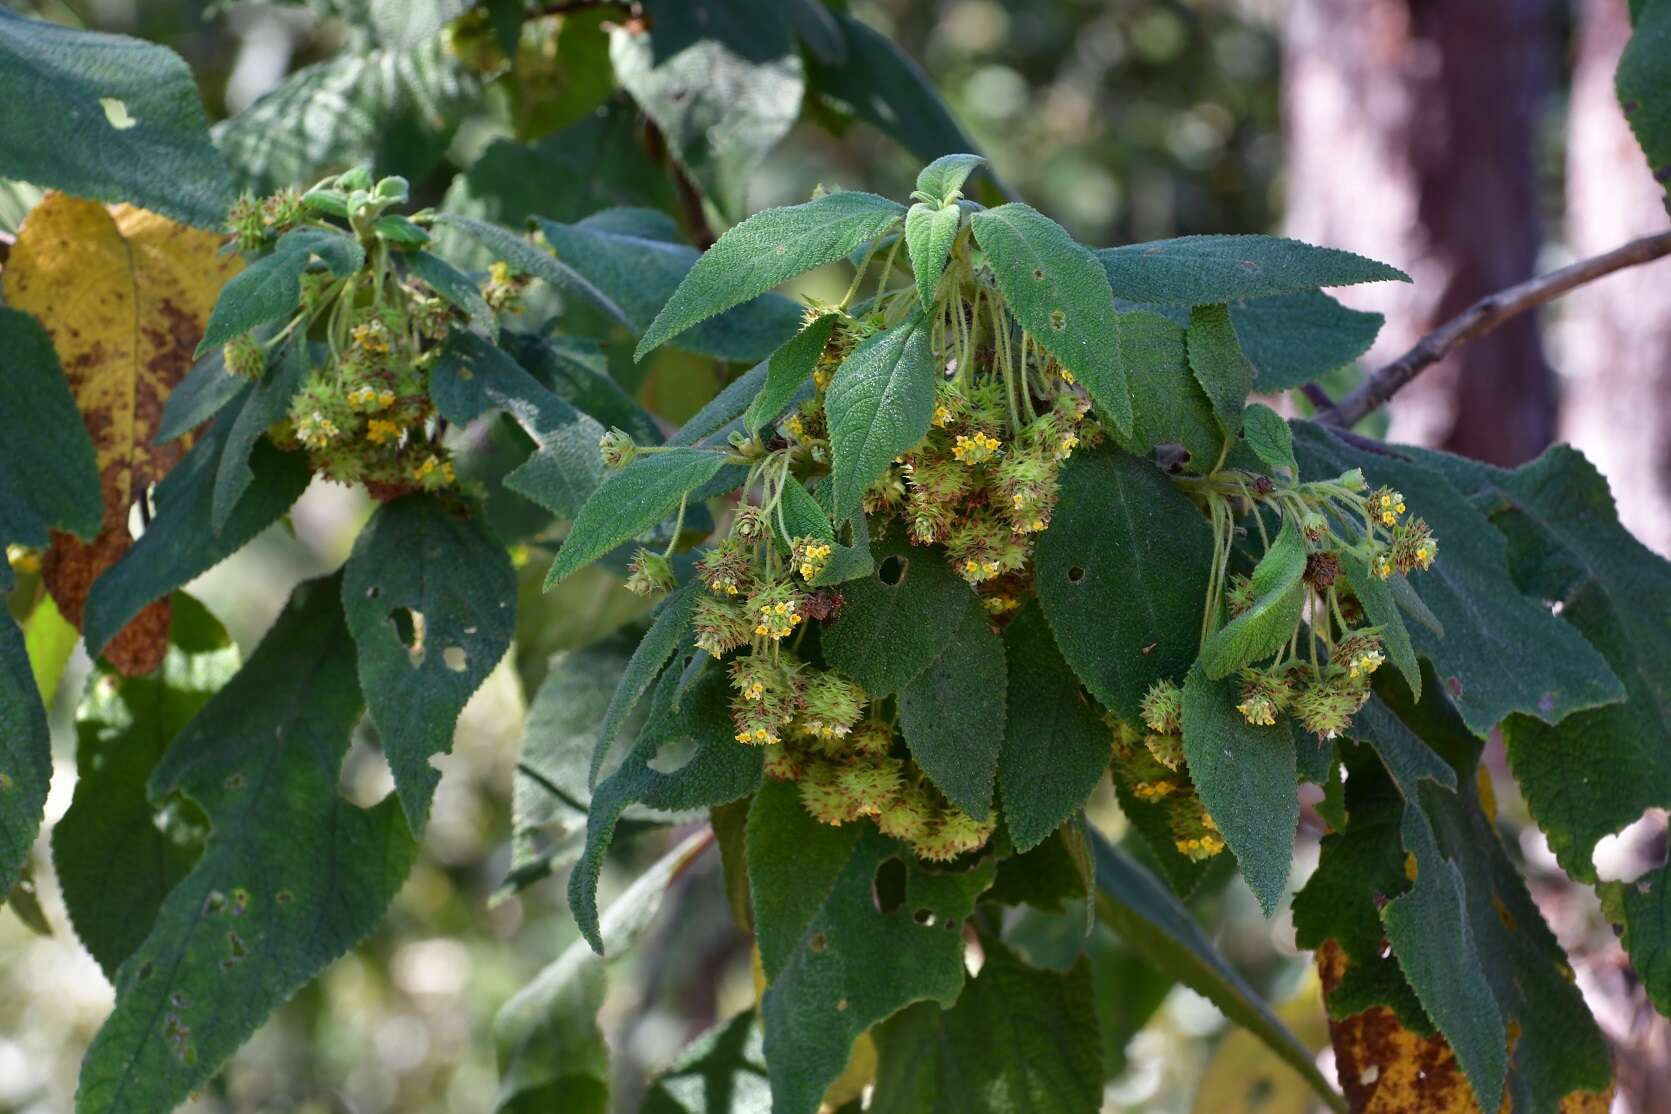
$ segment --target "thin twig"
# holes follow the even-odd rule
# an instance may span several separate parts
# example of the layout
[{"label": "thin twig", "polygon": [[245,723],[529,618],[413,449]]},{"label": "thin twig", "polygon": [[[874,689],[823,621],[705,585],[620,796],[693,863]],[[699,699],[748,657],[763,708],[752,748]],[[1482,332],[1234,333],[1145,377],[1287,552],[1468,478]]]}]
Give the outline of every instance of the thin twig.
[{"label": "thin twig", "polygon": [[1315,382],[1307,382],[1301,386],[1301,392],[1306,399],[1311,402],[1317,412],[1321,413],[1333,409],[1335,405],[1334,401],[1325,389]]},{"label": "thin twig", "polygon": [[1513,317],[1544,304],[1577,287],[1614,272],[1671,255],[1671,231],[1635,240],[1607,253],[1584,260],[1485,297],[1423,338],[1402,356],[1371,374],[1368,379],[1336,406],[1320,412],[1317,419],[1330,425],[1348,428],[1389,401],[1393,395],[1420,374],[1466,342],[1487,333]]}]

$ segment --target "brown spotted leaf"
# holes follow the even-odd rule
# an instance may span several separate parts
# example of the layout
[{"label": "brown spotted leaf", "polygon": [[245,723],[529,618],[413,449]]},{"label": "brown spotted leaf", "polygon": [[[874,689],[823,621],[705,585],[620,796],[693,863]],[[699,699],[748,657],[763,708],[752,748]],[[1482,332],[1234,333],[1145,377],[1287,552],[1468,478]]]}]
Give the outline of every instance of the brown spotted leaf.
[{"label": "brown spotted leaf", "polygon": [[[127,205],[112,206],[56,193],[48,195],[31,213],[20,232],[3,274],[6,304],[34,315],[49,333],[95,447],[104,502],[103,529],[90,543],[56,531],[44,563],[45,580],[62,613],[79,628],[93,581],[120,558],[131,544],[129,511],[186,451],[185,443],[154,444],[166,398],[192,365],[192,352],[222,284],[240,268],[237,258],[219,256],[220,237]],[[160,664],[166,645],[170,606],[165,599],[146,608],[105,648],[105,658],[129,676],[151,672]]]}]

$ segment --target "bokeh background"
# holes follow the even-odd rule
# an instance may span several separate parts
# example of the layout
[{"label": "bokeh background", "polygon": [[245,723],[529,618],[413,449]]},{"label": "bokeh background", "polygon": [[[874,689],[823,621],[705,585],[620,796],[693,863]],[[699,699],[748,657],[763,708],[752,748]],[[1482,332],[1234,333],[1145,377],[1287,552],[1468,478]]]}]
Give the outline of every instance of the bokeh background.
[{"label": "bokeh background", "polygon": [[[1415,286],[1346,289],[1340,299],[1389,319],[1365,366],[1375,367],[1486,292],[1668,226],[1664,201],[1612,98],[1612,69],[1629,31],[1625,0],[852,0],[851,9],[919,59],[999,172],[1019,193],[1096,246],[1202,232],[1279,232],[1388,260],[1416,277]],[[551,654],[585,644],[635,616],[638,605],[599,573],[542,598],[534,569],[526,577],[520,644],[466,711],[444,774],[422,860],[383,926],[276,1016],[192,1108],[203,1111],[413,1112],[489,1110],[497,1084],[490,1021],[499,1004],[575,939],[558,878],[497,898],[509,861],[510,791],[522,714]],[[1385,420],[1387,434],[1513,465],[1557,438],[1573,441],[1608,474],[1624,520],[1655,550],[1671,553],[1671,260],[1613,276],[1467,347],[1403,392]],[[712,854],[680,882],[647,941],[613,968],[606,1012],[622,1110],[687,1039],[752,999],[746,947],[727,909]],[[49,936],[0,911],[0,1111],[68,1111],[79,1058],[111,1003],[111,989],[69,931],[43,842],[34,860]],[[191,62],[214,118],[245,107],[294,69],[331,54],[343,31],[309,6],[143,0],[46,0],[11,6],[30,15],[164,41]],[[1617,1114],[1671,1109],[1671,1029],[1652,1012],[1588,889],[1569,885],[1528,817],[1494,748],[1502,828],[1618,1057]],[[1227,1040],[1224,1019],[1198,996],[1116,962],[1107,988],[1110,1056],[1125,1066],[1107,1089],[1107,1111],[1234,1111],[1245,1093],[1214,1089],[1256,1071],[1258,1048]],[[192,587],[249,651],[296,582],[339,565],[369,509],[357,495],[317,484],[292,514],[292,531],[276,530]],[[860,127],[839,138],[806,121],[770,157],[749,198],[753,207],[801,200],[820,181],[901,195],[916,166],[885,139]],[[1199,910],[1218,924],[1217,941],[1319,1050],[1327,1045],[1313,979],[1286,912],[1267,922],[1237,881]],[[1597,852],[1603,877],[1629,879],[1665,857],[1665,816],[1653,813]],[[490,113],[461,125],[417,185],[433,198],[510,124]],[[48,825],[68,806],[73,780],[73,707],[88,664],[78,658],[54,706],[56,773]],[[388,789],[380,756],[361,744],[345,768],[345,792],[369,801]],[[1297,882],[1314,866],[1321,823],[1308,811],[1300,837]],[[1061,949],[1046,925],[1015,927],[1039,962]],[[0,232],[15,230],[28,189],[0,189]],[[1276,1086],[1258,1109],[1302,1112],[1306,1099]],[[672,418],[701,400],[657,396],[655,381],[642,388]],[[605,877],[605,901],[632,873],[630,854]],[[1153,1019],[1129,1040],[1125,1015],[1158,1003]],[[634,852],[648,863],[667,842],[650,836]]]}]

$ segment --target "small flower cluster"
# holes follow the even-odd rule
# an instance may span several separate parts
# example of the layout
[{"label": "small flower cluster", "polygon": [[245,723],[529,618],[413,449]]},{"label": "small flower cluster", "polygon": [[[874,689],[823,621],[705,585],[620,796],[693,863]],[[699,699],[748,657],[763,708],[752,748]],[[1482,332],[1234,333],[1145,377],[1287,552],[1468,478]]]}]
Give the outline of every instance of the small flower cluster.
[{"label": "small flower cluster", "polygon": [[[241,250],[267,251],[284,232],[303,227],[347,241],[342,229],[326,218],[344,219],[364,251],[361,269],[344,277],[316,265],[301,276],[301,307],[285,328],[264,339],[248,333],[234,338],[222,350],[227,373],[257,381],[266,375],[270,357],[288,345],[323,343],[327,356],[309,371],[285,418],[268,433],[281,448],[305,451],[314,470],[332,481],[364,484],[375,497],[386,500],[412,490],[438,491],[458,484],[452,457],[441,443],[429,392],[429,370],[461,312],[394,263],[405,248],[425,241],[428,235],[417,224],[385,212],[408,198],[405,180],[389,177],[375,183],[363,168],[323,181],[305,194],[285,190],[261,201],[245,196],[231,210],[227,227]],[[510,307],[525,281],[500,265],[489,274],[482,292],[495,305]]]},{"label": "small flower cluster", "polygon": [[924,441],[900,458],[867,493],[866,512],[877,517],[898,516],[914,544],[942,546],[953,569],[970,584],[980,587],[990,614],[1001,615],[1017,606],[1013,592],[1026,581],[1034,536],[1048,527],[1058,494],[1061,465],[1092,431],[1086,423],[1090,399],[1058,376],[1056,394],[1038,400],[1037,410],[1006,443],[999,436],[1008,430],[1004,387],[996,381],[967,385],[954,378],[938,385],[933,425]]},{"label": "small flower cluster", "polygon": [[1117,719],[1111,719],[1113,738],[1111,765],[1114,776],[1139,802],[1160,809],[1176,849],[1191,860],[1204,861],[1222,852],[1226,844],[1213,819],[1203,805],[1186,768],[1181,733],[1181,696],[1176,686],[1163,683],[1152,688],[1141,706],[1145,732]]}]

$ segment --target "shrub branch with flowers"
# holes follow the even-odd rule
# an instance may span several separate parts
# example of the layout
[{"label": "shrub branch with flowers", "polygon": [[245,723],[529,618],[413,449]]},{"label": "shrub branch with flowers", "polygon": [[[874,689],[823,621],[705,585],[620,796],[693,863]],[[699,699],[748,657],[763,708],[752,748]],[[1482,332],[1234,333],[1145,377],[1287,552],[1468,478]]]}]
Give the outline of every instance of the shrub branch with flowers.
[{"label": "shrub branch with flowers", "polygon": [[[1124,1044],[1159,1004],[1132,973],[1201,992],[1338,1110],[1392,1108],[1418,1083],[1446,1109],[1598,1110],[1612,1087],[1608,1048],[1496,827],[1484,740],[1500,733],[1519,789],[1564,870],[1596,889],[1656,1007],[1671,1012],[1664,866],[1628,885],[1597,876],[1596,843],[1671,798],[1671,569],[1621,528],[1605,479],[1565,445],[1510,471],[1345,430],[1421,369],[1385,369],[1316,420],[1286,419],[1267,403],[1369,349],[1374,323],[1322,291],[1408,276],[1355,254],[1268,236],[1199,236],[1094,250],[1010,194],[969,143],[908,59],[835,5],[643,1],[616,25],[579,11],[449,10],[443,48],[399,80],[449,79],[425,118],[485,78],[537,95],[581,35],[610,36],[604,89],[558,133],[585,151],[537,186],[570,196],[572,166],[627,174],[635,203],[508,228],[470,192],[491,182],[496,143],[441,204],[411,211],[413,185],[360,167],[288,189],[372,154],[362,142],[288,173],[265,97],[219,135],[267,197],[237,199],[183,66],[163,48],[0,15],[0,54],[55,59],[26,118],[110,121],[98,167],[0,132],[7,167],[56,192],[34,207],[4,258],[0,337],[10,409],[0,427],[0,582],[28,629],[0,616],[0,891],[22,912],[54,767],[46,705],[78,629],[97,668],[77,714],[78,780],[50,848],[70,920],[117,993],[83,1064],[77,1111],[165,1111],[205,1088],[270,1014],[374,928],[414,868],[460,712],[511,650],[532,695],[517,771],[507,895],[563,872],[581,939],[506,1003],[496,1022],[501,1110],[603,1110],[612,1074],[598,1022],[609,959],[633,944],[674,882],[715,843],[732,912],[754,955],[755,1003],[697,1040],[651,1087],[645,1109],[897,1112],[946,1109],[1093,1114]],[[339,572],[301,583],[247,661],[185,585],[282,521],[313,479],[362,487],[375,507]],[[1331,1080],[1195,919],[1238,873],[1268,916],[1289,895],[1303,782],[1328,832],[1292,907],[1297,943],[1315,952],[1338,1070]],[[820,119],[873,123],[929,162],[906,201],[839,189],[743,218],[741,185],[792,118],[759,113],[815,88]],[[338,790],[355,736],[378,742],[394,789],[371,805]],[[1666,99],[1663,55],[1633,43],[1619,74],[1634,106]],[[675,429],[640,401],[684,388],[713,366],[724,384]],[[601,909],[606,871],[670,826],[687,832]],[[821,267],[848,278],[840,297],[785,298],[777,289]],[[1671,3],[1645,0],[1637,42],[1663,42]],[[1671,158],[1671,141],[1649,111],[1634,117],[1646,148]],[[132,328],[145,297],[169,305],[169,329]],[[326,86],[337,107],[373,93]],[[1671,251],[1623,251],[1612,269]]]}]

